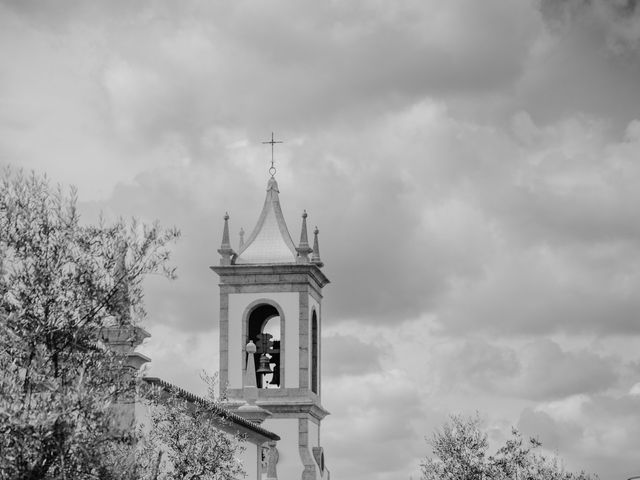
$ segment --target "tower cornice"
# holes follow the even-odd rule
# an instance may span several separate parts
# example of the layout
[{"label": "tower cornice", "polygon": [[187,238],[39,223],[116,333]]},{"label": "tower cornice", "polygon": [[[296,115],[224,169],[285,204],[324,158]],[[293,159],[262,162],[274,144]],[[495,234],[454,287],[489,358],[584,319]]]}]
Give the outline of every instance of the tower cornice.
[{"label": "tower cornice", "polygon": [[[267,389],[260,389],[261,395],[256,404],[273,415],[280,417],[300,417],[300,414],[306,414],[318,420],[322,420],[330,414],[320,403],[317,399],[309,398],[301,396],[297,398],[288,396],[286,403],[281,400],[283,396],[281,392],[276,391]],[[231,411],[236,412],[245,404],[238,399],[242,394],[240,389],[226,391],[232,397],[224,403],[225,407]],[[297,389],[288,389],[285,393]]]},{"label": "tower cornice", "polygon": [[316,264],[257,264],[237,265],[218,265],[209,267],[219,276],[221,285],[275,284],[282,283],[290,284],[295,283],[315,283],[319,290],[331,281],[328,278]]}]

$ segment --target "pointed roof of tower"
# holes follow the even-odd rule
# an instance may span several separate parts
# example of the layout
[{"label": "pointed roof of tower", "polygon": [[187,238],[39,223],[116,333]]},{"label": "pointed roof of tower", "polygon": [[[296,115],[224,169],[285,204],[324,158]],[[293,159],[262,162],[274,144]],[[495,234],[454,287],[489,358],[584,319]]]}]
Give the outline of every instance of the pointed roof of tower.
[{"label": "pointed roof of tower", "polygon": [[267,192],[263,208],[255,228],[240,250],[235,260],[235,264],[261,264],[296,263],[296,250],[285,222],[279,200],[278,184],[272,176],[267,183]]}]

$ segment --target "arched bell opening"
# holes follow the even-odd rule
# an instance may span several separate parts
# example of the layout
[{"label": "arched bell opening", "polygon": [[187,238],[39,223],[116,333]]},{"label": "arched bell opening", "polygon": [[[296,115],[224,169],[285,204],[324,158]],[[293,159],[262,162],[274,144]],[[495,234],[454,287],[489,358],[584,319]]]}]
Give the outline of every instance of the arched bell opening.
[{"label": "arched bell opening", "polygon": [[281,318],[278,309],[270,304],[260,304],[253,308],[248,316],[247,329],[248,340],[252,340],[256,346],[256,353],[254,357],[256,376],[256,384],[258,388],[281,388]]},{"label": "arched bell opening", "polygon": [[316,312],[314,309],[312,313],[311,344],[311,386],[312,392],[318,394],[318,340],[318,324]]}]

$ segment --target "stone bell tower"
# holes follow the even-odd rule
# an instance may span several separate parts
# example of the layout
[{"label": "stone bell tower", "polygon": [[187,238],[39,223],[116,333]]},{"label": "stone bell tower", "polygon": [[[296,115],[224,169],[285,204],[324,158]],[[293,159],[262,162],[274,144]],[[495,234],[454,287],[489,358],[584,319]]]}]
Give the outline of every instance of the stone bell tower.
[{"label": "stone bell tower", "polygon": [[322,289],[329,281],[322,271],[318,240],[318,228],[314,230],[313,248],[309,245],[307,231],[307,212],[303,213],[299,245],[295,246],[290,235],[280,206],[278,185],[273,175],[275,171],[272,166],[271,177],[268,181],[264,205],[254,230],[244,242],[242,230],[237,253],[230,245],[228,219],[225,214],[222,244],[218,251],[221,256],[220,265],[211,267],[220,278],[220,386],[226,388],[227,406],[246,418],[259,423],[281,437],[277,449],[277,478],[285,480],[329,479],[329,473],[325,466],[320,430],[321,421],[328,413],[321,405],[321,374],[320,369],[321,347]]}]

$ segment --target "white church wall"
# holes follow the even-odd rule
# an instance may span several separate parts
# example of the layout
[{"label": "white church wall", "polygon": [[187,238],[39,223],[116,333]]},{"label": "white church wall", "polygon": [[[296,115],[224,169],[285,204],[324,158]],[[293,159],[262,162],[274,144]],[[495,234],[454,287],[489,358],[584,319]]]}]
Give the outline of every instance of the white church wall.
[{"label": "white church wall", "polygon": [[299,361],[298,356],[298,332],[299,328],[297,323],[298,313],[299,296],[297,292],[271,292],[267,293],[231,293],[228,297],[228,317],[229,321],[228,350],[228,388],[242,388],[242,353],[244,349],[242,334],[242,321],[246,308],[252,303],[261,299],[269,299],[276,302],[283,309],[285,320],[284,339],[285,387],[290,388],[295,388],[299,387],[298,374]]},{"label": "white church wall", "polygon": [[290,295],[294,296],[289,298],[293,301],[287,307],[286,313],[287,319],[285,325],[285,360],[285,372],[284,387],[289,388],[299,388],[299,335],[299,294],[296,292]]},{"label": "white church wall", "polygon": [[308,441],[310,447],[316,447],[320,446],[320,432],[319,425],[312,420],[308,421],[308,436],[309,434]]},{"label": "white church wall", "polygon": [[260,447],[252,443],[247,442],[243,445],[245,446],[245,450],[240,454],[239,458],[241,462],[246,475],[246,477],[240,477],[247,479],[253,479],[260,480],[260,474],[258,464],[258,455]]}]

